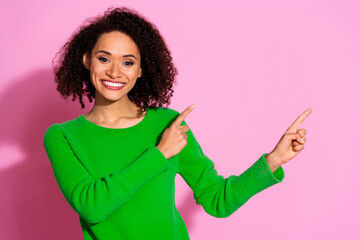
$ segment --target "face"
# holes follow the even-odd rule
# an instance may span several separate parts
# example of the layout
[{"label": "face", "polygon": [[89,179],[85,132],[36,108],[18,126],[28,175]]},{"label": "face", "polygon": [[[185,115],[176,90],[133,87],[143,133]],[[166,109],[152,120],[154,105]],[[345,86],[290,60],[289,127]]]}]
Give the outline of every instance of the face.
[{"label": "face", "polygon": [[137,78],[141,76],[142,72],[140,65],[140,52],[135,42],[130,37],[123,33],[114,30],[113,32],[102,34],[99,38],[91,53],[91,57],[84,53],[83,60],[84,65],[90,72],[91,81],[96,90],[95,97],[95,101],[111,101],[128,100],[127,94],[135,85]]}]

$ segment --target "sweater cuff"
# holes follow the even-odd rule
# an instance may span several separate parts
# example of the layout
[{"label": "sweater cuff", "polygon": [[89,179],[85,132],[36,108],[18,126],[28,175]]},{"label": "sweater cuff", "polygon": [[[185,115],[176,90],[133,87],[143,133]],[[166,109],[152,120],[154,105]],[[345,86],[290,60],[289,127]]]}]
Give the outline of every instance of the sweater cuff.
[{"label": "sweater cuff", "polygon": [[267,170],[268,173],[271,174],[272,177],[275,182],[279,183],[283,181],[285,175],[282,166],[278,167],[273,173],[270,168],[270,167],[267,162],[265,158],[266,155],[268,155],[268,153],[264,153],[261,157],[261,161],[260,161],[262,165],[266,165],[266,167],[264,166]]}]

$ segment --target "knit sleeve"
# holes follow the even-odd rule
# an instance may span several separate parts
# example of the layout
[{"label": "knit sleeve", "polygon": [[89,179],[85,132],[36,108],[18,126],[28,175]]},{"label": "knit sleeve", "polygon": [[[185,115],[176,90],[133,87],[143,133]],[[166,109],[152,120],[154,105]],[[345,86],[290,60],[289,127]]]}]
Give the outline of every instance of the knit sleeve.
[{"label": "knit sleeve", "polygon": [[63,132],[63,127],[56,123],[48,128],[45,133],[43,138],[43,142],[46,152],[51,163],[56,180],[62,193],[69,204],[79,215],[83,219],[89,223],[97,223],[106,219],[110,214],[132,198],[136,191],[146,183],[159,174],[169,168],[169,162],[156,146],[151,146],[129,165],[123,169],[115,171],[111,174],[100,179],[96,179],[86,170],[72,150]]},{"label": "knit sleeve", "polygon": [[[218,218],[224,218],[229,216],[233,213],[245,203],[253,196],[263,190],[275,184],[283,181],[284,176],[284,172],[281,166],[273,173],[270,168],[265,159],[266,153],[263,154],[256,162],[240,175],[232,175],[227,178],[217,174],[217,172],[214,168],[214,163],[204,154],[191,129],[186,132],[187,136],[187,144],[179,154],[179,173],[193,191],[196,203],[201,205],[208,214]],[[181,125],[187,125],[185,121]]]}]

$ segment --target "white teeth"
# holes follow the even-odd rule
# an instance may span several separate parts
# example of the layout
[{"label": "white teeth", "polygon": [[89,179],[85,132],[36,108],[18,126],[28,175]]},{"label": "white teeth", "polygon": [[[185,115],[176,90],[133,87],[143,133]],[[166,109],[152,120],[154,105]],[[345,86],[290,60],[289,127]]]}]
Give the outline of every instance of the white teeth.
[{"label": "white teeth", "polygon": [[114,83],[107,81],[103,81],[105,85],[117,87],[120,87],[124,85],[123,83]]}]

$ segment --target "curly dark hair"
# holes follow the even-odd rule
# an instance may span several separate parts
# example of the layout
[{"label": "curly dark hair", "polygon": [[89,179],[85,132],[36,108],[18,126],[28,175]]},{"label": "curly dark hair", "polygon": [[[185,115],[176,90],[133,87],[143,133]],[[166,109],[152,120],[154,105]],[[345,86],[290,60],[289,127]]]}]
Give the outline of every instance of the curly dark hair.
[{"label": "curly dark hair", "polygon": [[97,41],[102,34],[114,31],[119,31],[129,36],[137,45],[140,52],[141,60],[142,76],[138,78],[135,85],[128,94],[128,98],[144,111],[146,107],[167,106],[170,104],[173,93],[173,83],[177,84],[175,77],[178,73],[172,61],[171,53],[157,28],[136,11],[125,7],[118,8],[109,7],[104,13],[104,15],[86,19],[84,23],[76,30],[55,56],[53,60],[53,71],[55,75],[55,81],[57,84],[57,89],[65,99],[73,94],[72,102],[78,97],[82,108],[85,107],[82,97],[86,95],[91,103],[95,97],[95,89],[90,80],[90,71],[83,64],[83,57],[84,53],[90,55]]}]

